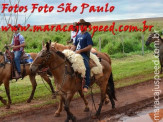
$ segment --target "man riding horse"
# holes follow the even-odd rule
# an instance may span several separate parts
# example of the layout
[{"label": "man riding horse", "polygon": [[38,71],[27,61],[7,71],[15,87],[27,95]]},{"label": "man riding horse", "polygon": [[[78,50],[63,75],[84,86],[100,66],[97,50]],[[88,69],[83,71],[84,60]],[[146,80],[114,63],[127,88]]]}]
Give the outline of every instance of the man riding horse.
[{"label": "man riding horse", "polygon": [[14,35],[10,46],[13,48],[14,56],[14,61],[18,74],[16,77],[16,79],[21,78],[22,77],[21,72],[20,62],[20,58],[24,51],[25,43],[24,37],[20,34],[19,29],[19,27],[18,26],[14,26],[14,32],[15,34]]},{"label": "man riding horse", "polygon": [[80,19],[80,22],[79,20],[78,24],[80,27],[81,33],[76,36],[73,48],[71,49],[82,56],[84,60],[84,62],[86,69],[85,83],[83,91],[86,92],[88,91],[88,88],[90,84],[90,68],[89,64],[90,54],[91,49],[93,45],[93,42],[90,34],[86,31],[85,26],[86,28],[89,27],[91,24],[90,23],[85,21],[84,19]]},{"label": "man riding horse", "polygon": [[71,31],[71,37],[70,41],[67,41],[67,44],[74,43],[75,43],[76,36],[82,32],[76,27],[78,27],[78,23],[76,22],[73,23],[73,29],[75,30]]}]

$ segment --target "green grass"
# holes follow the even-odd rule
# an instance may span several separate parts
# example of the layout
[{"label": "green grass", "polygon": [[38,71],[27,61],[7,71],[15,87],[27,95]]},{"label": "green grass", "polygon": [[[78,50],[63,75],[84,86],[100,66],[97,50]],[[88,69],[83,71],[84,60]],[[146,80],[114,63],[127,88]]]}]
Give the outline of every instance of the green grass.
[{"label": "green grass", "polygon": [[119,80],[124,78],[133,76],[141,74],[141,75],[144,74],[148,74],[154,71],[153,70],[154,65],[152,61],[153,58],[154,60],[154,57],[151,52],[150,54],[147,54],[143,56],[139,55],[133,55],[128,57],[117,59],[115,59],[111,62],[113,62],[112,67],[113,72],[115,80]]},{"label": "green grass", "polygon": [[[123,51],[122,40],[124,41],[124,51],[125,53],[129,53],[134,52],[141,51],[142,45],[142,41],[141,32],[131,32],[125,31],[127,32],[116,32],[116,35],[114,35],[110,32],[96,32],[93,37],[94,47],[98,49],[99,47],[99,38],[101,38],[101,42],[102,52],[105,52],[111,55],[116,55],[119,53],[120,55]],[[43,40],[45,41],[52,40],[53,42],[56,41],[59,43],[64,44],[66,44],[66,41],[70,40],[70,32],[33,32],[25,31],[27,32],[22,32],[20,33],[24,36],[26,44],[27,45],[25,49],[26,52],[39,52],[41,49],[42,42]],[[4,44],[9,43],[7,44],[11,43],[11,32],[2,32],[0,30],[0,43],[2,43],[2,45],[0,45],[0,50],[2,50],[4,46]],[[154,25],[154,26],[153,30],[157,30],[160,34],[162,32],[163,24],[163,20],[153,21],[148,20],[147,23],[147,25]],[[142,21],[136,21],[130,22],[126,21],[120,22],[116,22],[116,28],[120,25],[131,25],[138,26],[138,28],[142,28],[143,24],[142,23],[143,19]],[[144,46],[144,50],[146,51],[150,50],[152,51],[154,49],[153,44],[152,45],[148,47]],[[143,33],[144,35],[144,40],[146,41],[148,37],[150,32],[148,31],[147,31]],[[111,25],[111,22],[106,22],[104,23],[95,23],[95,25]],[[7,38],[7,33],[10,35],[10,38]],[[91,34],[93,33],[91,32],[90,32]]]}]

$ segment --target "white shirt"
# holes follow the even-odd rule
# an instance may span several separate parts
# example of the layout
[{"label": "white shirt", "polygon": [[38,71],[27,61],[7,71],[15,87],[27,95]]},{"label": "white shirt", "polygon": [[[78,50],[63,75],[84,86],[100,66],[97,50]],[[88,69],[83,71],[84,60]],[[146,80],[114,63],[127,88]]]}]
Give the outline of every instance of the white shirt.
[{"label": "white shirt", "polygon": [[80,34],[81,32],[79,29],[78,33],[74,31],[71,31],[71,39],[73,39],[73,45],[75,42],[76,36]]}]

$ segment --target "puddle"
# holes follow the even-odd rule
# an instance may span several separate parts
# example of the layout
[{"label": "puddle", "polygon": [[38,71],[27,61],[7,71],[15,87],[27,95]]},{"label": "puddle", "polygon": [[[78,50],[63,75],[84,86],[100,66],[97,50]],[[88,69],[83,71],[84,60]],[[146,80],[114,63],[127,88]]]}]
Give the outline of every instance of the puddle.
[{"label": "puddle", "polygon": [[141,112],[137,113],[137,115],[135,116],[130,116],[132,117],[126,116],[125,116],[119,119],[119,122],[163,122],[163,103],[160,107],[159,114],[156,118],[154,111],[153,113],[153,108],[148,108],[144,110]]}]

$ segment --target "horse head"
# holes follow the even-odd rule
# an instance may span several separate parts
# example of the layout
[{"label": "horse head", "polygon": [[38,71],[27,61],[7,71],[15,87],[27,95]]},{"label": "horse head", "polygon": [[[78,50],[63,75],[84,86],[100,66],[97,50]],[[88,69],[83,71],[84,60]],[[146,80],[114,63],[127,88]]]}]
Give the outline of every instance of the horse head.
[{"label": "horse head", "polygon": [[52,54],[50,50],[51,46],[51,41],[47,42],[45,45],[43,42],[42,47],[42,49],[38,54],[34,61],[33,62],[30,67],[30,69],[32,73],[36,73],[36,72],[44,67],[46,67],[48,65]]},{"label": "horse head", "polygon": [[151,45],[149,44],[161,38],[159,34],[154,32],[155,33],[151,33],[148,38],[146,42],[146,46],[147,46]]}]

